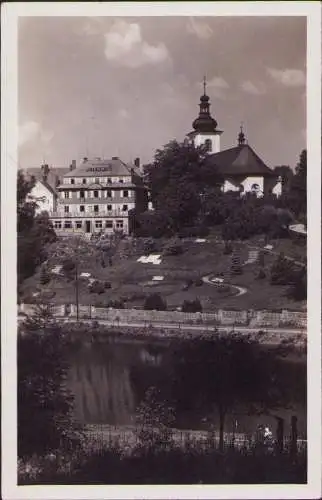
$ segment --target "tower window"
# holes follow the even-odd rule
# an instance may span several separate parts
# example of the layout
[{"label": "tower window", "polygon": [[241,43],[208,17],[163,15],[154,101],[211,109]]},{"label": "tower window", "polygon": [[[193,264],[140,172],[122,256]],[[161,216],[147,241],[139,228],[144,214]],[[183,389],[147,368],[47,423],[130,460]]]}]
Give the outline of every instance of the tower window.
[{"label": "tower window", "polygon": [[206,139],[205,141],[205,145],[207,152],[212,152],[212,143],[211,139]]}]

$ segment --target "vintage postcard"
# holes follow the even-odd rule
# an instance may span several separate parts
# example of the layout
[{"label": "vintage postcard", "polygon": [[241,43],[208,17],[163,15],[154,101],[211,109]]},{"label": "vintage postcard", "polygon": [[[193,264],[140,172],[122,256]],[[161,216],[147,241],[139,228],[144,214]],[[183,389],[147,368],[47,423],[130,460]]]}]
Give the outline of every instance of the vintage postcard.
[{"label": "vintage postcard", "polygon": [[320,2],[111,2],[4,3],[2,10],[2,389],[3,499],[128,498],[319,498],[321,494],[321,9]]}]

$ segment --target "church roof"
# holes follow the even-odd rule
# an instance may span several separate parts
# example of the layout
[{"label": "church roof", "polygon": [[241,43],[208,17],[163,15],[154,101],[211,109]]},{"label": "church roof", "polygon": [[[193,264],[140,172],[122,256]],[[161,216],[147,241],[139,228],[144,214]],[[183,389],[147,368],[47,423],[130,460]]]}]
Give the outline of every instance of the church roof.
[{"label": "church roof", "polygon": [[111,159],[84,159],[82,163],[75,168],[77,169],[69,170],[66,174],[65,172],[64,178],[73,177],[92,177],[121,176],[128,176],[132,174],[130,165],[128,165],[118,158],[114,157]]},{"label": "church roof", "polygon": [[268,167],[248,144],[241,145],[209,155],[206,160],[215,166],[222,175],[242,175],[276,176],[272,170]]}]

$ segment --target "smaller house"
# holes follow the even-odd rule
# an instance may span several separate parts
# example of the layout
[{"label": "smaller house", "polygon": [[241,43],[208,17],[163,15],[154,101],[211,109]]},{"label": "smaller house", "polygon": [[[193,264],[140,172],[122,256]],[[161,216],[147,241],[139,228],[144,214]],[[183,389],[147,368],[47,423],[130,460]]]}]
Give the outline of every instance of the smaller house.
[{"label": "smaller house", "polygon": [[49,213],[55,210],[56,208],[57,194],[50,184],[43,179],[37,180],[28,197],[30,199],[36,202],[37,206],[35,211],[37,215],[38,214],[44,211]]}]

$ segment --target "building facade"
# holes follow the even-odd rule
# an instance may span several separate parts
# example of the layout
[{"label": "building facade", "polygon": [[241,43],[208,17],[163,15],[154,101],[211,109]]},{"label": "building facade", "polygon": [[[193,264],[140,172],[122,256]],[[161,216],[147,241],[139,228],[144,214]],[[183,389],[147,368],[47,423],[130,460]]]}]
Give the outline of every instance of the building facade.
[{"label": "building facade", "polygon": [[56,189],[58,194],[56,210],[50,212],[49,214],[56,232],[73,233],[105,233],[122,232],[128,235],[131,231],[131,222],[130,211],[134,209],[138,212],[147,210],[147,194],[139,172],[138,164],[134,165],[129,165],[123,162],[118,157],[114,157],[110,160],[98,158],[92,160],[84,158],[80,165],[72,164],[70,170],[63,175]]}]

